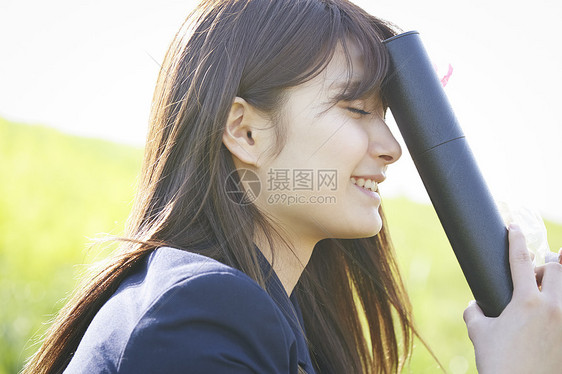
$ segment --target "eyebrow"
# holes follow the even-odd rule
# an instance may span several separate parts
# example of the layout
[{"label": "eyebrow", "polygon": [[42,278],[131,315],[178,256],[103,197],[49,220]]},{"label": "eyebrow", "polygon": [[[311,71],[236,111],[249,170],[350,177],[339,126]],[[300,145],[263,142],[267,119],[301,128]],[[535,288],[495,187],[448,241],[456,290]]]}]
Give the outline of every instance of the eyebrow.
[{"label": "eyebrow", "polygon": [[342,90],[356,87],[360,85],[360,81],[355,80],[350,82],[348,81],[335,81],[331,83],[329,87],[329,91],[339,90],[340,91]]},{"label": "eyebrow", "polygon": [[350,93],[355,91],[360,84],[360,82],[355,80],[349,81],[341,80],[332,82],[327,89],[327,93],[330,99],[329,99],[333,104],[349,95]]},{"label": "eyebrow", "polygon": [[[339,80],[341,81],[336,81],[332,82],[328,88],[328,92],[331,93],[334,91],[337,91],[337,95],[332,96],[332,99],[339,99],[339,96],[344,96],[351,91],[355,90],[360,84],[360,81],[356,80],[348,81],[343,81]],[[380,93],[375,94],[371,99],[375,99],[374,100],[375,105],[383,104],[384,101]],[[358,99],[365,100],[369,100],[369,97],[358,98]],[[370,96],[369,94],[366,96]]]}]

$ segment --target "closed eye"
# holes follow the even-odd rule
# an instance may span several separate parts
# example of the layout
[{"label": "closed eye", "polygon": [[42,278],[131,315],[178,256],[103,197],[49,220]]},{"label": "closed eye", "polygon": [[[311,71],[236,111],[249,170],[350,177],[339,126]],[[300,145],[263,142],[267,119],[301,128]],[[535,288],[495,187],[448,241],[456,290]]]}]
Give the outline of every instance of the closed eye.
[{"label": "closed eye", "polygon": [[372,113],[363,110],[361,109],[356,108],[352,107],[347,107],[347,110],[355,114],[364,115],[369,115]]}]

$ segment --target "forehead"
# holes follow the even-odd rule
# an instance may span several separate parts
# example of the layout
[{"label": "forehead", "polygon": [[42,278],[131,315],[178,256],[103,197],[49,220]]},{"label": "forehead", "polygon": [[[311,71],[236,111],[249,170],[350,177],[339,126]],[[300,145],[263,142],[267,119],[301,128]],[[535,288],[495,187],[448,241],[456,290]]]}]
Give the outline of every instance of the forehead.
[{"label": "forehead", "polygon": [[364,77],[364,73],[363,55],[361,50],[356,43],[348,42],[345,48],[340,42],[334,51],[333,57],[319,76],[320,79],[329,91],[343,92],[351,84],[355,82],[360,82]]},{"label": "forehead", "polygon": [[360,100],[365,101],[374,111],[383,106],[380,91],[380,81],[376,74],[370,74],[365,71],[365,57],[361,47],[356,43],[346,39],[345,43],[338,43],[329,61],[323,69],[313,78],[299,85],[286,89],[285,93],[286,105],[282,105],[286,109],[301,110],[307,106],[321,114],[326,110],[341,101],[351,101]]},{"label": "forehead", "polygon": [[382,105],[382,99],[379,91],[375,90],[364,92],[359,98],[355,94],[360,84],[367,80],[373,79],[365,73],[364,56],[362,50],[356,43],[348,41],[344,47],[341,43],[337,45],[332,58],[323,70],[313,79],[303,85],[316,92],[319,105],[330,105],[342,100],[347,101],[360,99],[369,101],[370,106],[378,107]]},{"label": "forehead", "polygon": [[354,49],[348,56],[340,46],[335,52],[333,57],[325,69],[312,79],[300,85],[287,89],[285,95],[285,102],[282,107],[283,115],[293,119],[305,116],[321,118],[339,103],[355,102],[364,110],[382,116],[384,106],[380,95],[374,92],[369,92],[359,97],[347,97],[347,93],[356,91],[355,89],[364,78],[362,56],[358,49]]}]

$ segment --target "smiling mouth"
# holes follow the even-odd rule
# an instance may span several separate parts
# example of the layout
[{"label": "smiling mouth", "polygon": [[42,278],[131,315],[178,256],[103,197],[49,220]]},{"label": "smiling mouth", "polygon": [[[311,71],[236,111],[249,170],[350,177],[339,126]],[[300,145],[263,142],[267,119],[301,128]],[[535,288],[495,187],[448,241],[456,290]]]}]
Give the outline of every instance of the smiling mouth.
[{"label": "smiling mouth", "polygon": [[378,190],[378,183],[375,181],[370,179],[358,178],[351,177],[350,179],[352,183],[367,190],[374,191],[372,192],[377,192]]}]

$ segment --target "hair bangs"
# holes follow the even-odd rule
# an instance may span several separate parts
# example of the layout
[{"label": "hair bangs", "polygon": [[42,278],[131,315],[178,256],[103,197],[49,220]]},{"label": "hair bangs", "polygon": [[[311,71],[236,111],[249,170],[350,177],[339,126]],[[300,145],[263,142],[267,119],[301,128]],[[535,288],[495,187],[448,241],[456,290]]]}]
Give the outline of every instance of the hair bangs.
[{"label": "hair bangs", "polygon": [[[371,97],[379,97],[383,103],[382,91],[389,69],[389,55],[382,41],[397,34],[396,27],[386,22],[376,18],[356,7],[347,7],[342,14],[342,20],[343,32],[338,41],[342,46],[348,66],[348,72],[346,84],[334,99],[338,101],[349,101]],[[355,45],[361,53],[362,73],[359,79],[354,73],[354,69],[350,52],[350,44]]]}]

